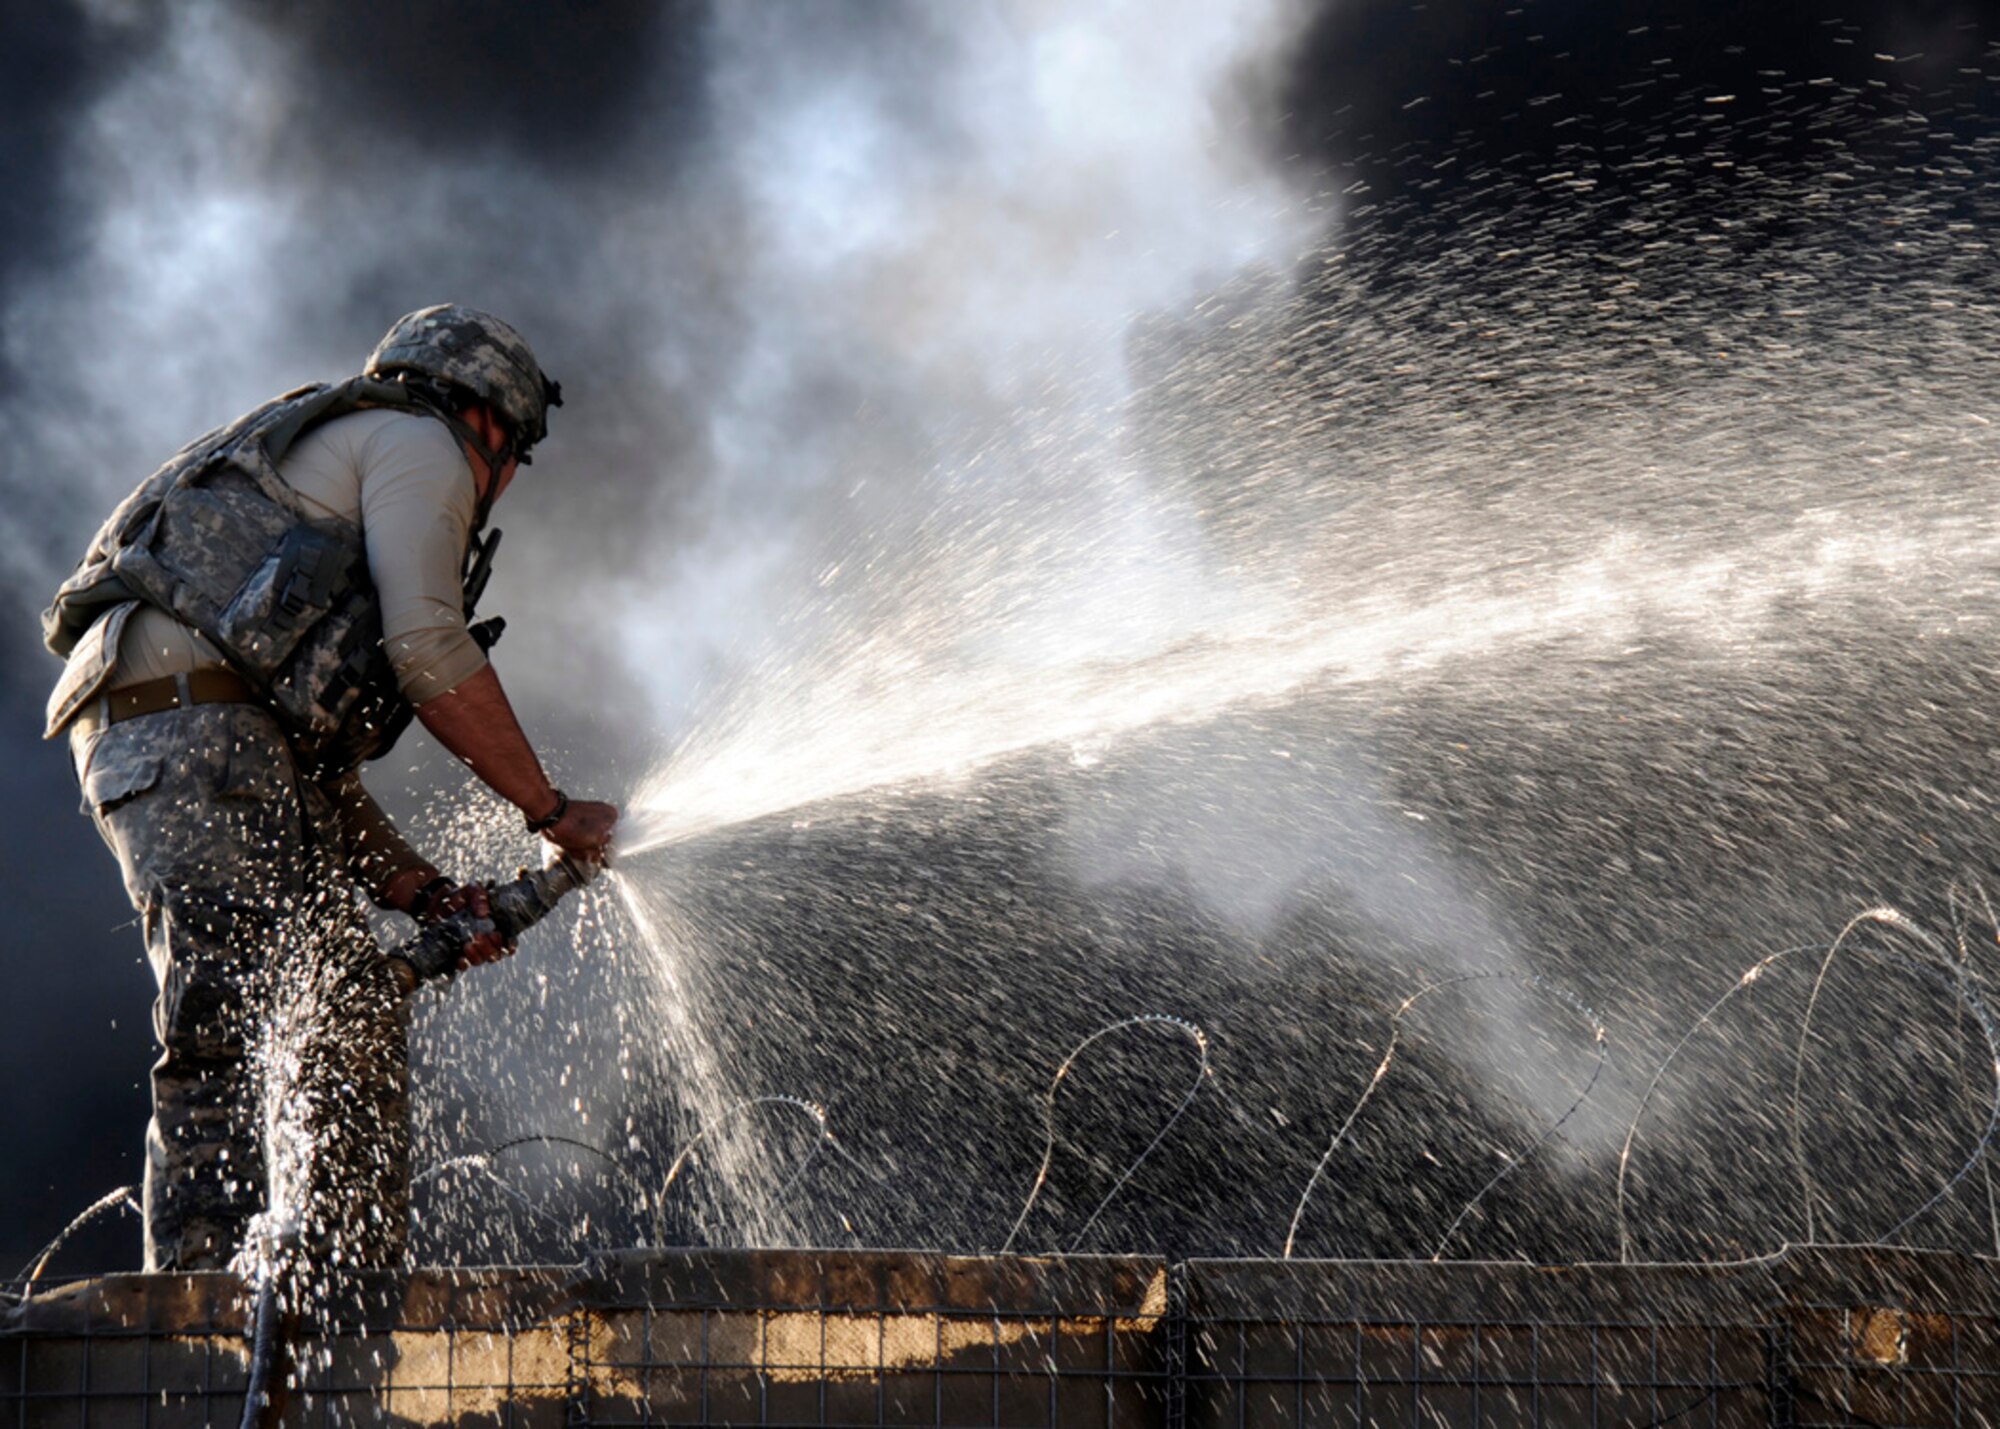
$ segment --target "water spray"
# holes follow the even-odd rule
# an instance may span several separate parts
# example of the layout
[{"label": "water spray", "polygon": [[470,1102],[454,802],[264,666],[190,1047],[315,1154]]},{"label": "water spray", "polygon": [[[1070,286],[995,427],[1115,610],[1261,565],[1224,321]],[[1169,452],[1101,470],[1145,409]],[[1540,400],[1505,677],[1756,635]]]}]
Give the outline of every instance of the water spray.
[{"label": "water spray", "polygon": [[490,917],[481,919],[466,909],[439,921],[385,955],[405,996],[423,984],[453,974],[467,942],[496,931],[510,943],[552,911],[566,895],[592,882],[606,866],[603,862],[586,860],[562,854],[540,870],[523,870],[515,879],[490,889]]},{"label": "water spray", "polygon": [[1792,1149],[1800,1188],[1806,1243],[1815,1243],[1817,1228],[1813,1207],[1818,1194],[1804,1148],[1802,1107],[1807,1049],[1814,1016],[1831,967],[1856,929],[1869,922],[1905,935],[1921,952],[1910,965],[1941,984],[1954,996],[1963,1012],[1970,1013],[1983,1036],[1989,1064],[1995,1072],[1995,1092],[1983,1130],[1972,1152],[1949,1180],[1922,1204],[1872,1239],[1884,1245],[1946,1198],[1984,1157],[2000,1124],[2000,1034],[1967,962],[1953,962],[1945,948],[1935,937],[1893,907],[1877,907],[1855,915],[1828,948],[1817,972],[1801,1023],[1795,1059],[1790,1111]]},{"label": "water spray", "polygon": [[[768,1094],[739,1101],[724,1110],[714,1123],[702,1129],[677,1152],[653,1200],[654,1230],[657,1245],[669,1244],[666,1222],[667,1196],[707,1139],[725,1123],[745,1113],[761,1108],[787,1109],[805,1115],[818,1131],[811,1149],[779,1188],[773,1200],[781,1200],[798,1185],[823,1152],[831,1152],[878,1181],[881,1177],[847,1153],[834,1136],[826,1109],[819,1102],[787,1094]],[[839,1213],[843,1225],[853,1234],[852,1223],[845,1213]]]},{"label": "water spray", "polygon": [[474,1173],[546,1224],[561,1225],[560,1221],[543,1210],[533,1199],[515,1187],[496,1168],[496,1162],[506,1153],[530,1146],[559,1147],[586,1154],[613,1171],[634,1195],[634,1203],[641,1215],[649,1213],[654,1205],[650,1188],[620,1159],[607,1150],[580,1139],[552,1133],[533,1133],[509,1139],[482,1151],[461,1154],[438,1161],[411,1179],[413,1188],[438,1181],[455,1172]]}]

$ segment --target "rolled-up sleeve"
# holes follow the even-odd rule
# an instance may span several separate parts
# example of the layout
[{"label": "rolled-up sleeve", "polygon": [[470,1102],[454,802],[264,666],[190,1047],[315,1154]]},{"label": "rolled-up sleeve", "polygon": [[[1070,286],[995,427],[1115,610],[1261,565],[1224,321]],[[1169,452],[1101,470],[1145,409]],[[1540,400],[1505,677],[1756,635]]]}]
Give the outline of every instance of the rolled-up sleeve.
[{"label": "rolled-up sleeve", "polygon": [[403,694],[417,706],[444,694],[488,664],[485,654],[469,634],[462,606],[461,574],[477,500],[469,464],[447,428],[436,420],[416,417],[384,425],[369,436],[362,456],[361,511],[369,566],[381,606],[384,644]]}]

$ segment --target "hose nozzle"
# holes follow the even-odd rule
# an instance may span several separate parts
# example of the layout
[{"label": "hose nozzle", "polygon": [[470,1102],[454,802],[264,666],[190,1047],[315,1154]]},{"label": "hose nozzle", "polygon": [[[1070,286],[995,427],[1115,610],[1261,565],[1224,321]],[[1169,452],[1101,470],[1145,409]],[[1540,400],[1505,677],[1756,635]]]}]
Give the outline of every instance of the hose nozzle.
[{"label": "hose nozzle", "polygon": [[490,919],[480,919],[466,909],[440,921],[386,954],[402,991],[407,995],[423,983],[453,973],[467,941],[496,930],[509,942],[549,914],[566,895],[596,879],[607,864],[562,854],[540,870],[523,870],[515,879],[490,889]]}]

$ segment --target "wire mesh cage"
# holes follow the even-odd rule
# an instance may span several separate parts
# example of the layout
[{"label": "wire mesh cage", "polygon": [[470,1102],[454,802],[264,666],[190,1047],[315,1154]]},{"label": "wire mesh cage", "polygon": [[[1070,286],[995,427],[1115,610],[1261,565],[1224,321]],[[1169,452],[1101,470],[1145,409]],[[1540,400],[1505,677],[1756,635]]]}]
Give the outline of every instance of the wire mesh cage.
[{"label": "wire mesh cage", "polygon": [[[1167,1391],[1156,1331],[1166,1308],[1166,1265],[1146,1258],[975,1258],[880,1252],[617,1252],[578,1267],[437,1271],[376,1281],[290,1331],[278,1424],[577,1425],[581,1424],[1136,1425],[1158,1423]],[[109,1276],[31,1298],[13,1311],[0,1342],[0,1422],[38,1426],[177,1426],[240,1422],[249,1354],[247,1290],[231,1276]]]},{"label": "wire mesh cage", "polygon": [[[1075,1426],[1896,1426],[2000,1426],[2000,1264],[1938,1253],[1818,1248],[1735,1265],[1530,1267],[1524,1264],[1198,1261],[1175,1265],[1145,1257],[958,1257],[890,1252],[631,1251],[601,1255],[582,1266],[436,1270],[374,1280],[286,1325],[286,1357],[269,1423],[565,1427],[608,1424]],[[248,1378],[250,1295],[233,1276],[124,1276],[78,1281],[19,1297],[0,1327],[0,1423],[22,1426],[186,1426],[240,1422]]]},{"label": "wire mesh cage", "polygon": [[1874,1249],[1813,1249],[1728,1266],[1632,1265],[1541,1268],[1511,1263],[1194,1262],[1175,1268],[1189,1348],[1177,1392],[1188,1425],[1611,1426],[1968,1426],[2000,1424],[1999,1265],[1948,1255]]}]

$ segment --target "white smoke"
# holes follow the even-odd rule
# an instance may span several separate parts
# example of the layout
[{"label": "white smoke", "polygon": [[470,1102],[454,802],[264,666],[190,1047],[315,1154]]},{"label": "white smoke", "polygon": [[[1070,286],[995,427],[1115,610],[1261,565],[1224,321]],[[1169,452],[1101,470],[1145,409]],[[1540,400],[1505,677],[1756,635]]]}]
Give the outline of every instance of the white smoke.
[{"label": "white smoke", "polygon": [[[745,654],[763,645],[845,549],[884,550],[883,527],[913,525],[912,504],[941,509],[963,530],[974,511],[1044,494],[1051,470],[971,457],[1032,407],[1036,453],[1053,468],[1108,436],[1130,387],[1122,348],[1135,315],[1180,305],[1249,264],[1286,266],[1315,229],[1286,186],[1259,158],[1228,81],[1279,47],[1291,16],[1286,3],[1136,5],[1108,0],[1093,5],[970,5],[922,12],[927,33],[854,36],[803,8],[725,7],[718,14],[709,96],[721,145],[702,202],[729,211],[745,245],[730,310],[740,319],[738,361],[707,410],[717,476],[704,501],[704,535],[679,555],[663,592],[649,569],[628,610],[639,677],[671,708],[713,661],[718,637]],[[1117,542],[1150,513],[1118,490],[1125,473],[1101,465],[1064,476],[1095,488],[1066,498],[1099,503],[1097,529],[1077,532],[1086,543]],[[1045,561],[1032,572],[1039,611],[1059,605]],[[1150,552],[1185,549],[1139,534]]]}]

